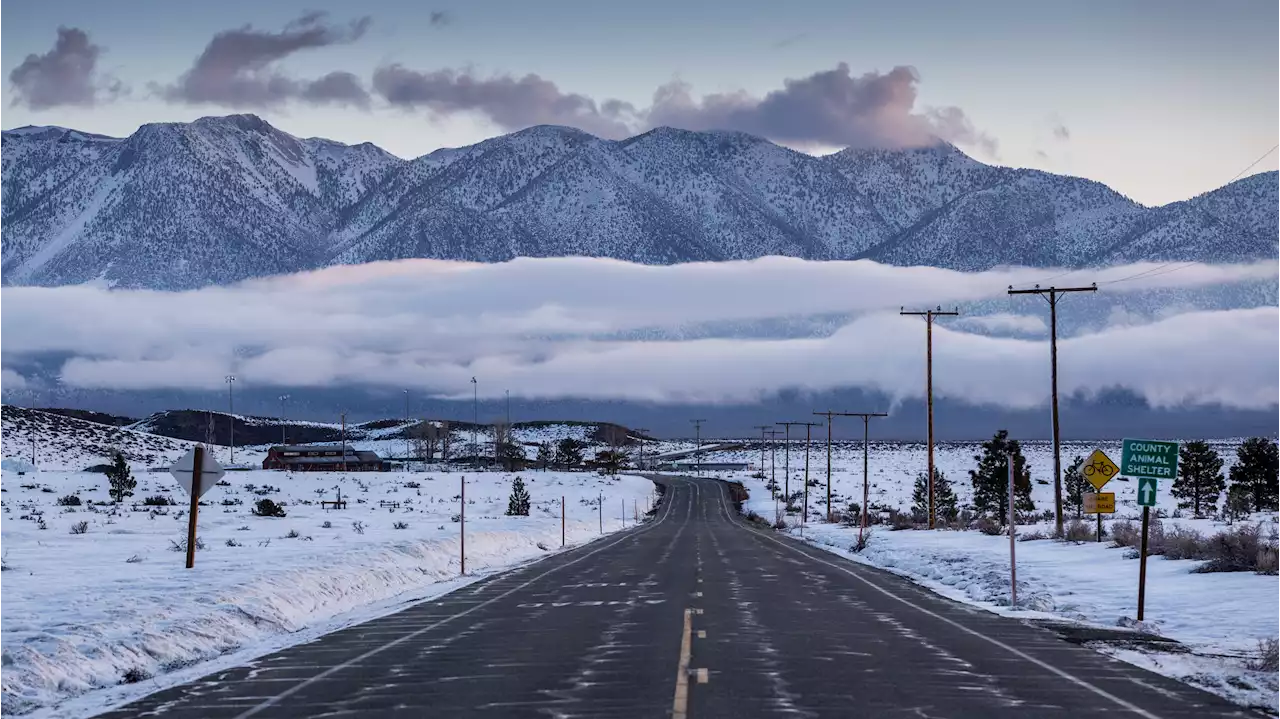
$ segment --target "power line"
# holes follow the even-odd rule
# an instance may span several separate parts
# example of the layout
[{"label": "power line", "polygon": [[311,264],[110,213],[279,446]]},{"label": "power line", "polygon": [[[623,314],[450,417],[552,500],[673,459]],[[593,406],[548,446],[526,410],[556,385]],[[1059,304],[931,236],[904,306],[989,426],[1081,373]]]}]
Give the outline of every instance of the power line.
[{"label": "power line", "polygon": [[932,376],[932,327],[935,316],[958,316],[958,307],[955,311],[943,312],[939,306],[936,310],[916,311],[907,311],[900,307],[900,315],[924,316],[926,320],[926,344],[927,348],[926,361],[927,428],[928,478],[928,506],[929,514],[928,521],[929,529],[935,529],[934,477],[935,473],[934,454],[933,409]]},{"label": "power line", "polygon": [[1224,184],[1229,184],[1242,176],[1273,152],[1280,148],[1280,144],[1274,146],[1226,183]]}]

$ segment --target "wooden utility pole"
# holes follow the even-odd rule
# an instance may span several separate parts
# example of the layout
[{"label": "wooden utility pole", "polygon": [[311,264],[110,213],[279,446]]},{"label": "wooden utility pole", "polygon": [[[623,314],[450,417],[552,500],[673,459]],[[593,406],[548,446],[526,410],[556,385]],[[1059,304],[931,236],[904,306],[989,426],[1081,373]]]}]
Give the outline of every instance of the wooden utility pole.
[{"label": "wooden utility pole", "polygon": [[958,311],[942,311],[940,307],[934,310],[918,311],[907,311],[900,309],[900,315],[922,316],[926,317],[927,337],[926,364],[927,425],[928,479],[928,525],[930,529],[935,528],[935,515],[934,479],[935,475],[934,459],[933,399],[932,392],[932,325],[935,317],[944,316],[958,316]]},{"label": "wooden utility pole", "polygon": [[762,479],[764,475],[764,459],[766,446],[765,443],[765,433],[770,429],[772,425],[760,425],[752,427],[761,431],[762,444],[761,447],[761,458],[760,473]]},{"label": "wooden utility pole", "polygon": [[868,472],[869,458],[869,419],[873,417],[887,417],[887,413],[833,412],[829,413],[819,413],[835,416],[852,416],[861,417],[864,421],[864,483],[863,500],[861,508],[861,518],[859,532],[859,543],[861,544],[864,532],[868,524],[869,484]]},{"label": "wooden utility pole", "polygon": [[809,461],[811,441],[811,428],[815,426],[822,426],[822,423],[806,422],[794,424],[806,426],[805,468],[804,477],[804,492],[801,524],[804,525],[807,521],[807,508],[809,473]]},{"label": "wooden utility pole", "polygon": [[345,430],[345,413],[341,413],[341,446],[342,468],[343,472],[347,472]]},{"label": "wooden utility pole", "polygon": [[197,539],[197,519],[202,480],[202,468],[205,448],[197,444],[194,449],[194,461],[192,469],[192,479],[190,492],[189,517],[187,540],[186,569],[193,569]]},{"label": "wooden utility pole", "polygon": [[790,426],[805,424],[801,422],[776,422],[775,424],[785,426],[784,461],[784,500],[790,507],[790,502],[789,481],[790,477],[789,466],[789,456],[790,440],[789,436]]},{"label": "wooden utility pole", "polygon": [[702,465],[700,433],[700,428],[702,423],[707,421],[704,419],[693,419],[689,421],[695,425],[696,439],[696,444],[697,448],[695,455],[697,458],[697,473],[700,477],[702,473]]},{"label": "wooden utility pole", "polygon": [[640,458],[639,467],[645,470],[644,442],[646,434],[650,431],[648,428],[636,428],[635,431],[638,437],[640,448]]},{"label": "wooden utility pole", "polygon": [[465,576],[465,506],[466,502],[465,497],[465,474],[460,478],[460,564],[461,574]]},{"label": "wooden utility pole", "polygon": [[778,484],[776,482],[776,436],[782,432],[775,429],[771,429],[766,431],[770,439],[769,448],[770,446],[770,459],[771,475],[770,479],[771,489],[771,494],[776,501]]},{"label": "wooden utility pole", "polygon": [[562,494],[561,510],[562,508],[562,547],[565,547],[566,527],[565,504],[565,498]]},{"label": "wooden utility pole", "polygon": [[1095,283],[1087,287],[1049,288],[1042,288],[1038,285],[1031,289],[1016,290],[1009,286],[1008,295],[1035,294],[1045,298],[1049,302],[1051,317],[1051,401],[1054,464],[1055,520],[1056,536],[1063,536],[1063,512],[1059,420],[1057,352],[1056,343],[1056,306],[1059,299],[1059,294],[1077,292],[1097,292],[1097,285]]}]

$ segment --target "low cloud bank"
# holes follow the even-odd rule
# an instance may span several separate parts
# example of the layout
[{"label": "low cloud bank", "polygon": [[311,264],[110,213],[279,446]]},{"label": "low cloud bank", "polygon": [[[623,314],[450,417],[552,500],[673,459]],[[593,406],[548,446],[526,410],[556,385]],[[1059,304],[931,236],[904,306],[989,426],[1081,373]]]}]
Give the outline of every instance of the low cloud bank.
[{"label": "low cloud bank", "polygon": [[[604,259],[560,258],[485,264],[416,260],[343,267],[186,292],[115,290],[89,286],[3,289],[4,364],[43,352],[69,353],[59,380],[69,387],[114,389],[213,389],[231,372],[246,386],[369,385],[410,388],[443,397],[471,396],[470,377],[481,377],[480,392],[494,398],[507,389],[520,398],[622,399],[673,403],[747,401],[790,389],[817,391],[857,386],[904,399],[923,394],[924,330],[921,319],[898,316],[899,307],[959,306],[963,317],[934,324],[935,390],[940,397],[1025,409],[1045,402],[1048,391],[1047,321],[1031,308],[965,317],[965,304],[1003,297],[1008,285],[1024,286],[1056,273],[1042,269],[1011,268],[978,273],[884,266],[871,262],[814,262],[777,257],[741,262],[646,266]],[[1171,304],[1171,312],[1144,324],[1119,324],[1059,340],[1062,393],[1090,393],[1126,387],[1158,406],[1207,403],[1254,409],[1275,406],[1280,389],[1280,309],[1272,306],[1207,311]],[[1198,266],[1107,284],[1158,267],[1147,263],[1088,272],[1108,295],[1274,280],[1278,266],[1273,262],[1233,266]],[[776,340],[727,336],[687,340],[608,339],[610,333],[676,329],[698,323],[804,317],[843,312],[851,319],[830,335]],[[988,336],[992,330],[1020,335],[1015,338]],[[16,375],[6,367],[5,385]]]}]

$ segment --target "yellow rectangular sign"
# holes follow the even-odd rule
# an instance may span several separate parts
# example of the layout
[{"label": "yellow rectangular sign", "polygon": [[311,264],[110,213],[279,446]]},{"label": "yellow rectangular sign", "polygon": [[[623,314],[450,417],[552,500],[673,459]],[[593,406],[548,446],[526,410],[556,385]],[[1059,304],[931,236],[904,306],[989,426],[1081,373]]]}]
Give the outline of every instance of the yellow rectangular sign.
[{"label": "yellow rectangular sign", "polygon": [[1119,467],[1103,452],[1099,449],[1094,451],[1085,462],[1081,469],[1084,476],[1097,490],[1101,490],[1103,486],[1119,473]]},{"label": "yellow rectangular sign", "polygon": [[1115,513],[1115,493],[1084,493],[1084,509],[1085,513],[1093,514],[1102,513]]}]

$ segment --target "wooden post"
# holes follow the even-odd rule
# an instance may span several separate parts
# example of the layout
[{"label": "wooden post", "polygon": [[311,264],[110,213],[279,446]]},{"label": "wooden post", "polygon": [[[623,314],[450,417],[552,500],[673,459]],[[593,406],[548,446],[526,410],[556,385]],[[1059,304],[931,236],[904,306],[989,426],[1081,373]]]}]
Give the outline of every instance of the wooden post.
[{"label": "wooden post", "polygon": [[859,546],[862,546],[864,534],[868,524],[869,482],[868,476],[869,428],[869,417],[864,416],[864,487],[861,517],[861,521],[859,529]]},{"label": "wooden post", "polygon": [[622,526],[625,530],[625,497],[621,501],[621,518]]},{"label": "wooden post", "polygon": [[564,547],[566,543],[566,529],[565,506],[565,498],[562,494],[562,547]]},{"label": "wooden post", "polygon": [[460,562],[461,574],[465,575],[465,475],[460,480],[461,484],[460,501],[461,499],[460,520]]},{"label": "wooden post", "polygon": [[1014,458],[1012,453],[1007,453],[1008,473],[1008,509],[1009,531],[1011,566],[1011,608],[1017,609],[1016,579],[1016,535],[1014,487]]},{"label": "wooden post", "polygon": [[603,502],[602,491],[598,497],[598,508],[599,530],[600,534],[603,534],[603,527],[602,512]]},{"label": "wooden post", "polygon": [[1096,542],[1101,542],[1102,536],[1102,513],[1098,512],[1096,515],[1097,519],[1097,527]]},{"label": "wooden post", "polygon": [[1143,621],[1144,617],[1146,565],[1147,561],[1148,537],[1150,506],[1143,506],[1142,531],[1140,550],[1140,569],[1137,612],[1137,621]]},{"label": "wooden post", "polygon": [[197,520],[202,474],[202,467],[204,455],[204,447],[198,444],[194,449],[194,463],[192,471],[192,481],[190,495],[190,505],[187,543],[186,568],[190,569],[194,567],[197,533]]}]

